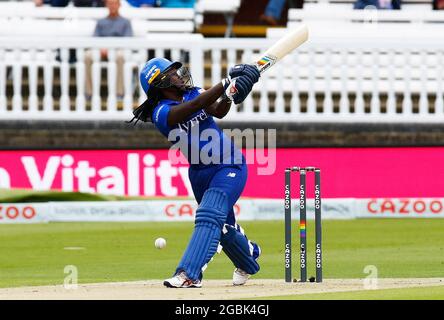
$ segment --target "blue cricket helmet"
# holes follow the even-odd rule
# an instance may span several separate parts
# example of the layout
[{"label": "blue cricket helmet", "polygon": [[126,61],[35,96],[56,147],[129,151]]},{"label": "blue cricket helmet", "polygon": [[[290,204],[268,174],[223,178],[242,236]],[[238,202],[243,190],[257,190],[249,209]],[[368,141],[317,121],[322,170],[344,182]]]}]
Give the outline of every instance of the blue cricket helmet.
[{"label": "blue cricket helmet", "polygon": [[158,80],[159,75],[165,71],[165,70],[173,68],[178,69],[182,67],[182,63],[178,62],[171,62],[170,60],[163,58],[152,58],[145,64],[140,74],[140,82],[142,87],[144,91],[147,95],[149,90],[153,85],[153,81],[157,79]]},{"label": "blue cricket helmet", "polygon": [[[186,67],[183,66],[181,62],[171,62],[170,60],[163,58],[153,58],[146,63],[142,69],[139,76],[141,85],[148,98],[138,107],[133,112],[134,117],[129,123],[136,119],[136,124],[139,120],[146,122],[150,119],[153,111],[159,101],[159,95],[154,91],[149,89],[155,88],[160,89],[175,87],[183,92],[192,88],[193,84],[191,75]],[[175,70],[175,77],[172,77],[173,72],[170,70]]]}]

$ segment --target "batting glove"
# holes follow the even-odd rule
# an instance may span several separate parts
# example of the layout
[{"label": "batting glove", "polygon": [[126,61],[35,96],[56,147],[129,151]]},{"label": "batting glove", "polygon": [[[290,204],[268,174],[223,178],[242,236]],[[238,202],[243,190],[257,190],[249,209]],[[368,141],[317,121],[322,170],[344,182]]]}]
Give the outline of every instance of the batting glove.
[{"label": "batting glove", "polygon": [[248,77],[255,83],[258,81],[260,77],[260,73],[256,66],[248,64],[238,64],[240,65],[236,65],[229,70],[229,74],[232,79],[235,78],[242,76],[246,76]]},{"label": "batting glove", "polygon": [[239,104],[245,100],[245,99],[251,91],[254,83],[249,77],[245,76],[241,76],[231,80],[228,78],[222,80],[222,84],[223,84],[225,92],[225,96],[236,104]]}]

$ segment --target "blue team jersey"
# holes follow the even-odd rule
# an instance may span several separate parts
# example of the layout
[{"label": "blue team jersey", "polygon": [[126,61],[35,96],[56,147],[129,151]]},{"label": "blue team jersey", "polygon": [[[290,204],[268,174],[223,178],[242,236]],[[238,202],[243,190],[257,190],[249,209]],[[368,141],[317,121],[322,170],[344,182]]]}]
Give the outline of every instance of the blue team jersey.
[{"label": "blue team jersey", "polygon": [[[158,130],[174,144],[179,145],[182,153],[188,160],[191,166],[195,168],[199,168],[211,165],[240,165],[246,162],[240,150],[235,147],[233,143],[216,124],[212,116],[201,110],[191,115],[183,122],[170,127],[167,122],[169,112],[171,107],[194,99],[205,90],[195,87],[184,93],[183,102],[165,99],[160,101],[153,111],[152,120]],[[177,143],[184,140],[185,144]]]}]

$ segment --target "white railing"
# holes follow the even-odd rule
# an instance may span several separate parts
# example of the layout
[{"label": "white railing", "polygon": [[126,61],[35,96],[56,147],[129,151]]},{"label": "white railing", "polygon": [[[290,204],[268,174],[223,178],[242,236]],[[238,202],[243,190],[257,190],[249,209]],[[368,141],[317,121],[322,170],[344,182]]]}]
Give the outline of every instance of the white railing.
[{"label": "white railing", "polygon": [[[228,119],[232,120],[285,121],[351,121],[368,122],[373,121],[396,122],[439,122],[444,120],[443,96],[444,70],[444,44],[425,40],[417,40],[414,47],[404,41],[384,40],[369,42],[364,39],[321,39],[311,40],[301,48],[265,73],[254,89],[254,94],[249,96],[241,107],[230,113]],[[227,56],[227,68],[235,63],[236,52],[242,51],[242,61],[252,61],[255,54],[266,47],[268,43],[264,41],[260,44],[252,40],[233,39],[230,43],[221,43],[216,40],[205,41],[205,47],[212,55],[213,82],[220,77],[220,55]]]},{"label": "white railing", "polygon": [[[144,101],[145,97],[138,80],[138,73],[148,59],[148,50],[153,50],[156,56],[166,56],[168,51],[173,60],[180,60],[184,53],[189,55],[189,65],[196,80],[202,83],[203,79],[201,42],[202,44],[202,35],[187,35],[186,42],[180,39],[181,35],[170,36],[152,35],[142,38],[72,38],[68,40],[59,38],[47,39],[6,39],[0,38],[0,119],[71,119],[86,120],[93,116],[97,116],[102,119],[124,119],[129,117],[134,106]],[[124,93],[123,100],[118,102],[116,88],[117,66],[116,68],[117,52],[121,52],[124,58],[123,71]],[[85,93],[86,74],[85,69],[85,50],[90,50],[92,58],[92,96],[88,100]],[[100,59],[100,48],[108,48],[108,61],[104,62]],[[77,62],[71,64],[69,60],[70,50],[75,50]],[[107,75],[104,87],[102,84],[102,76],[104,70]],[[21,89],[26,89],[30,93],[25,97]],[[24,82],[24,70],[27,70],[27,83]],[[107,93],[106,97],[102,94],[105,89]]]},{"label": "white railing", "polygon": [[[291,122],[302,121],[325,122],[442,122],[444,118],[443,96],[444,70],[444,43],[429,38],[406,40],[345,38],[318,38],[312,39],[264,74],[252,93],[242,105],[233,107],[226,119],[240,121],[276,121]],[[228,68],[237,63],[254,61],[254,56],[271,45],[276,39],[205,39],[198,35],[182,35],[174,37],[154,35],[143,39],[86,38],[69,40],[60,39],[46,40],[27,39],[23,40],[0,39],[0,119],[110,119],[127,120],[135,106],[146,97],[140,90],[137,73],[148,57],[148,50],[153,49],[156,56],[164,56],[170,49],[173,60],[187,57],[196,85],[208,88],[226,75]],[[124,101],[118,101],[116,94],[116,50],[124,51]],[[86,49],[91,49],[93,58],[92,74],[93,88],[91,100],[85,99],[85,68],[84,57]],[[99,62],[99,48],[109,48],[109,62]],[[69,49],[76,49],[77,63],[69,63]],[[55,59],[56,49],[60,49],[60,63]],[[107,77],[100,77],[103,71],[107,71]]]}]

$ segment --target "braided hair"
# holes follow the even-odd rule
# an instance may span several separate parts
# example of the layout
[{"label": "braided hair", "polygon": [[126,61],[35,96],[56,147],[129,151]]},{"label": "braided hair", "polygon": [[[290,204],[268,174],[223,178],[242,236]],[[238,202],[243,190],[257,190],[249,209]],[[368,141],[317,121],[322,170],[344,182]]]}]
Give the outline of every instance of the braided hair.
[{"label": "braided hair", "polygon": [[134,124],[135,126],[139,120],[145,122],[151,121],[154,109],[158,104],[162,97],[162,95],[159,89],[160,88],[152,87],[149,92],[146,101],[137,108],[133,110],[133,117],[130,121],[126,121],[127,123],[131,123],[136,120]]}]

